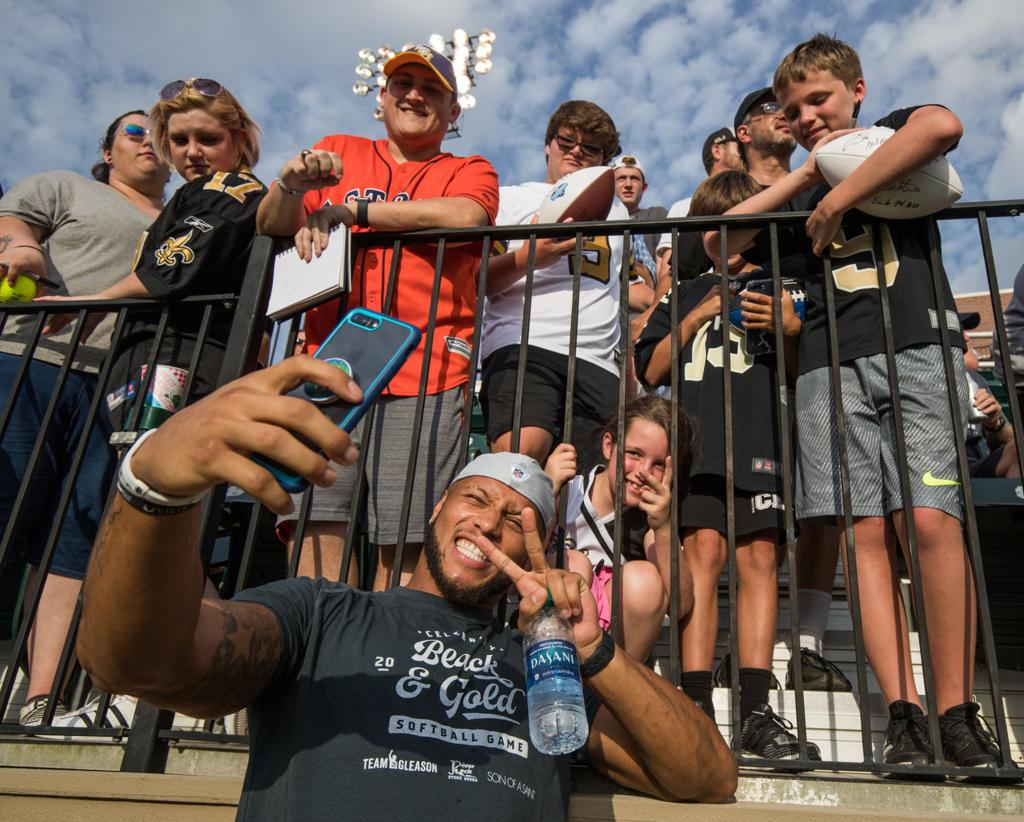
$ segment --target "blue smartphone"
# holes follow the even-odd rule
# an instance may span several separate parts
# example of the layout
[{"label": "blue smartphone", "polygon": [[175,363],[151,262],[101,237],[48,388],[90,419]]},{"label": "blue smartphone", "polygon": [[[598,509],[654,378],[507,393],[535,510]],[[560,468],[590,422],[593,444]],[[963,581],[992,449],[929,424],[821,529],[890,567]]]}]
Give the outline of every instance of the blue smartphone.
[{"label": "blue smartphone", "polygon": [[[351,432],[419,343],[421,332],[415,326],[366,309],[357,308],[350,310],[320,346],[313,356],[345,370],[363,391],[363,400],[356,405],[343,401],[327,389],[313,382],[307,382],[287,394],[317,404],[346,432]],[[290,493],[299,493],[307,487],[307,481],[274,461],[260,455],[253,455],[253,459],[270,471],[281,486]]]}]

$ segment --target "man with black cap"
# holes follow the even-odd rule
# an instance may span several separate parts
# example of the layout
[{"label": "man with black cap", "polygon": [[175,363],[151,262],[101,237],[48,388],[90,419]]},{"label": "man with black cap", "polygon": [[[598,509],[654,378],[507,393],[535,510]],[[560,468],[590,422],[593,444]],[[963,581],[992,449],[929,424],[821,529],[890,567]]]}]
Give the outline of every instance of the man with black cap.
[{"label": "man with black cap", "polygon": [[583,752],[596,769],[628,787],[671,800],[724,801],[736,787],[736,763],[717,729],[696,705],[661,677],[628,657],[599,629],[595,603],[582,576],[547,567],[542,537],[556,512],[550,481],[537,461],[509,452],[482,456],[462,469],[434,508],[424,549],[408,587],[373,594],[321,579],[295,578],[245,591],[230,602],[204,592],[197,505],[217,482],[234,483],[276,512],[289,510],[292,501],[264,468],[248,457],[257,450],[322,488],[337,478],[328,458],[350,465],[357,457],[350,439],[310,403],[283,394],[309,380],[357,403],[361,392],[338,368],[302,355],[236,381],[181,412],[138,443],[123,459],[116,496],[105,518],[86,581],[78,650],[84,666],[101,686],[199,717],[224,715],[249,706],[251,754],[238,812],[238,820],[328,819],[349,807],[366,819],[564,819],[568,803],[570,758],[542,755],[530,741],[522,635],[493,618],[494,606],[512,585],[518,590],[520,631],[549,599],[569,621],[587,690],[589,738]]},{"label": "man with black cap", "polygon": [[750,174],[760,185],[769,186],[790,172],[790,158],[796,146],[796,141],[789,130],[773,91],[769,86],[751,92],[743,99],[734,117],[734,128],[740,152],[746,162]]},{"label": "man with black cap", "polygon": [[[440,150],[448,128],[460,115],[454,66],[445,56],[426,46],[414,46],[391,57],[382,68],[387,81],[382,91],[381,114],[387,138],[374,140],[348,135],[331,135],[297,154],[284,165],[260,207],[257,219],[259,233],[295,237],[297,247],[308,259],[327,245],[329,227],[342,223],[355,231],[493,225],[498,209],[497,175],[489,162],[481,156],[457,157]],[[370,248],[353,255],[353,271],[347,305],[335,300],[306,313],[307,353],[313,353],[347,308],[361,306],[405,320],[424,331],[423,340],[391,382],[379,407],[366,464],[372,502],[368,511],[370,540],[381,547],[376,587],[381,590],[393,568],[413,428],[423,360],[430,360],[423,419],[435,421],[431,436],[421,437],[403,560],[403,580],[411,573],[430,512],[427,501],[438,498],[455,472],[475,315],[480,245],[472,243],[445,251],[432,349],[425,351],[437,249],[421,246],[403,248],[391,305],[384,305],[393,270],[391,249]],[[313,496],[311,520],[301,549],[300,574],[339,578],[356,472],[348,469],[332,489]],[[287,536],[292,534],[291,519],[281,524]]]}]

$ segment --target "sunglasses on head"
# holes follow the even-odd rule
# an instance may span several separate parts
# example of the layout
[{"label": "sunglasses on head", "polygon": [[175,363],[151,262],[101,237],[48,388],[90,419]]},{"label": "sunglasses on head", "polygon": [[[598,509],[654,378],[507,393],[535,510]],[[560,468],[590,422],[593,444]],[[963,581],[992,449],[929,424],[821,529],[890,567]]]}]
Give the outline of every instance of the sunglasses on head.
[{"label": "sunglasses on head", "polygon": [[147,137],[151,135],[151,129],[132,123],[122,123],[121,130],[126,138],[134,142],[142,143]]},{"label": "sunglasses on head", "polygon": [[574,139],[570,136],[556,133],[554,139],[560,151],[564,154],[568,154],[578,146],[581,150],[582,155],[588,159],[593,160],[599,160],[603,159],[604,153],[602,147],[580,141]]},{"label": "sunglasses on head", "polygon": [[171,100],[182,93],[190,87],[205,97],[216,97],[223,91],[223,87],[218,81],[204,78],[193,78],[189,80],[178,80],[170,82],[161,89],[159,97],[163,100]]}]

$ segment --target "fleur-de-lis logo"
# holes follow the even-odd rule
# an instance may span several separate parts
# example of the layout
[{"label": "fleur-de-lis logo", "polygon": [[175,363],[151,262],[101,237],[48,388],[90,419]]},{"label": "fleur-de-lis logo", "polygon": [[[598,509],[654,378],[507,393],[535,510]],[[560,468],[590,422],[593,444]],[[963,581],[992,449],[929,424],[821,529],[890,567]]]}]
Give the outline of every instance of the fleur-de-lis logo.
[{"label": "fleur-de-lis logo", "polygon": [[194,252],[188,245],[194,233],[191,229],[187,234],[180,237],[167,239],[155,252],[156,261],[158,266],[173,266],[179,259],[182,265],[190,264],[194,259]]}]

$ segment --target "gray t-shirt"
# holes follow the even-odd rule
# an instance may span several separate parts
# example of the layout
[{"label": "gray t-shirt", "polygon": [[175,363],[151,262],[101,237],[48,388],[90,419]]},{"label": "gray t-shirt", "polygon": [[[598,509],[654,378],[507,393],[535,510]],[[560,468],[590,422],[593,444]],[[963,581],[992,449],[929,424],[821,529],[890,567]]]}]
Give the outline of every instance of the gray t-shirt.
[{"label": "gray t-shirt", "polygon": [[[0,199],[0,216],[12,216],[44,229],[43,247],[50,279],[62,285],[52,293],[63,295],[82,295],[95,293],[115,283],[130,273],[139,238],[153,221],[125,197],[109,186],[68,171],[55,171],[32,176],[19,183]],[[79,346],[72,366],[78,370],[97,372],[108,349],[115,315],[111,313],[99,324],[86,343]],[[31,315],[10,315],[0,338],[0,352],[20,355],[31,340],[35,318]],[[41,337],[34,354],[36,359],[60,365],[66,359],[74,325],[69,325],[59,334]]]},{"label": "gray t-shirt", "polygon": [[264,604],[277,615],[282,631],[282,659],[261,697],[250,706],[250,758],[237,816],[238,822],[350,819],[366,822],[404,820],[445,820],[449,822],[554,822],[565,819],[570,785],[568,756],[546,756],[535,749],[529,737],[522,635],[497,623],[490,613],[458,606],[439,597],[403,587],[372,594],[327,581],[296,578],[244,591],[235,600]]}]

